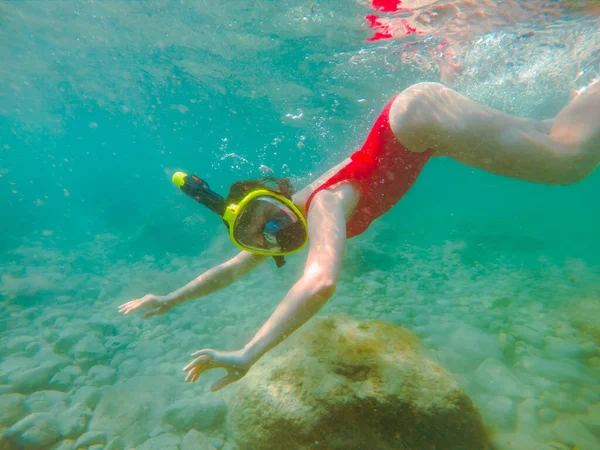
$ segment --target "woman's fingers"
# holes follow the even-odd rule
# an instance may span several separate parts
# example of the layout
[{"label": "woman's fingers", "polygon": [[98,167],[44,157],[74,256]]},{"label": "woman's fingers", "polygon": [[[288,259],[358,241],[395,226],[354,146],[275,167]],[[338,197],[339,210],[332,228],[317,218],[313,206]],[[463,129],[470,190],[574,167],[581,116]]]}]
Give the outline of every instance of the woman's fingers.
[{"label": "woman's fingers", "polygon": [[119,306],[119,312],[123,313],[126,315],[141,308],[154,308],[154,312],[150,315],[155,315],[159,313],[161,309],[160,307],[161,305],[157,303],[155,296],[151,295],[147,295],[142,298],[130,301]]},{"label": "woman's fingers", "polygon": [[191,354],[192,358],[196,358],[200,356],[205,355],[212,357],[214,357],[215,351],[211,349],[201,349]]},{"label": "woman's fingers", "polygon": [[208,366],[210,361],[210,357],[204,354],[197,357],[184,367],[183,371],[189,371],[195,368],[195,366],[201,364],[204,366]]},{"label": "woman's fingers", "polygon": [[143,304],[142,301],[144,299],[138,299],[126,303],[119,306],[119,312],[121,312],[125,314],[128,314],[133,311],[139,308]]}]

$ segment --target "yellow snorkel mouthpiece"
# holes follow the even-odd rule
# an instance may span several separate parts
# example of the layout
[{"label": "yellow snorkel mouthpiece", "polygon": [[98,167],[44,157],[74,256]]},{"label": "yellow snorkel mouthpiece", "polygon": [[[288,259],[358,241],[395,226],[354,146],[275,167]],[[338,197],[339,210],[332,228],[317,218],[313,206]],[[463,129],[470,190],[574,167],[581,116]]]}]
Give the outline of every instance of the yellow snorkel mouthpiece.
[{"label": "yellow snorkel mouthpiece", "polygon": [[185,177],[187,177],[187,174],[183,172],[179,171],[174,174],[172,178],[172,181],[177,187],[181,188],[185,183]]}]

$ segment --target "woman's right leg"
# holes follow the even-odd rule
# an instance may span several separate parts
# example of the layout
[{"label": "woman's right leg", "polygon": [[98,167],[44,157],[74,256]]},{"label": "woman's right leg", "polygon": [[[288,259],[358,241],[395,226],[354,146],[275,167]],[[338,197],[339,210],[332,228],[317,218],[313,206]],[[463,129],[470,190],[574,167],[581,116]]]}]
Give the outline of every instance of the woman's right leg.
[{"label": "woman's right leg", "polygon": [[447,156],[467,165],[500,175],[523,180],[547,184],[570,184],[581,180],[591,173],[600,161],[600,90],[598,85],[592,86],[561,111],[553,121],[539,121],[513,116],[477,103],[438,83],[420,83],[407,89],[397,96],[390,112],[390,123],[397,138],[409,150],[418,152],[433,148],[438,156]]}]

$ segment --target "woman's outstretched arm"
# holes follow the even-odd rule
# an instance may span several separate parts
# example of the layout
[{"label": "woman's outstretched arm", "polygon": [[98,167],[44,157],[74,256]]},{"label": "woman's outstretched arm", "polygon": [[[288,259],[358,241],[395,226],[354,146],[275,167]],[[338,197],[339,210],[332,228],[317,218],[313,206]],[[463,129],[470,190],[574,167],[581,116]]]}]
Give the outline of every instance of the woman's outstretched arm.
[{"label": "woman's outstretched arm", "polygon": [[188,373],[186,381],[194,381],[205,371],[214,368],[224,368],[229,373],[210,388],[215,391],[241,378],[256,361],[269,350],[277,345],[311,318],[326,302],[333,295],[342,264],[346,238],[346,216],[357,202],[357,195],[353,188],[347,184],[330,191],[321,191],[314,197],[308,217],[308,226],[311,239],[308,257],[303,275],[295,284],[251,341],[241,350],[230,352],[220,352],[209,349],[200,350],[192,355],[196,358],[183,369]]},{"label": "woman's outstretched arm", "polygon": [[242,251],[232,259],[205,272],[184,286],[165,296],[158,296],[150,293],[141,298],[122,304],[119,308],[119,312],[127,314],[143,308],[148,310],[143,317],[165,314],[173,307],[188,300],[199,298],[220,290],[230,285],[257,267],[269,257]]}]

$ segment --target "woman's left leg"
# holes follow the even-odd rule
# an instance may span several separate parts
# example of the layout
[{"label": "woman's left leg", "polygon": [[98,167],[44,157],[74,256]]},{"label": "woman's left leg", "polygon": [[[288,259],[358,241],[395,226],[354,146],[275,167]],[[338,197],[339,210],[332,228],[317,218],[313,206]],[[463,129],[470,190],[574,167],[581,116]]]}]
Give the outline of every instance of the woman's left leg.
[{"label": "woman's left leg", "polygon": [[398,95],[390,112],[390,123],[397,138],[408,150],[420,152],[430,148],[435,149],[437,156],[447,156],[467,165],[500,175],[532,182],[558,185],[578,182],[590,174],[600,162],[600,82],[592,86],[563,109],[553,121],[539,121],[513,116],[477,103],[438,83],[420,83],[409,88]]}]

